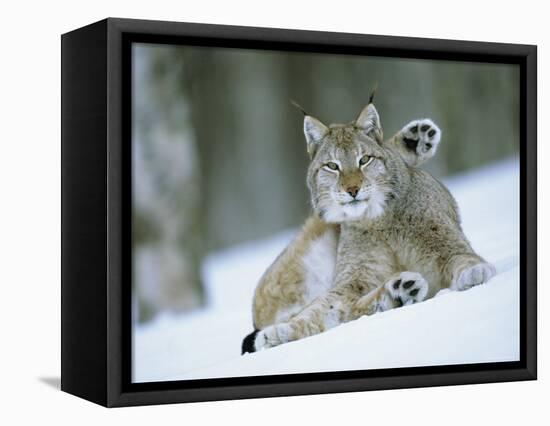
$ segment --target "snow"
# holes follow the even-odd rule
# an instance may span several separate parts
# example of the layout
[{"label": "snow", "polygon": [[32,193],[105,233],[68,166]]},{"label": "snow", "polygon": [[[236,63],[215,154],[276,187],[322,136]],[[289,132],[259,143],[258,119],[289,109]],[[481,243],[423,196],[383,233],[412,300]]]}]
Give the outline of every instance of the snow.
[{"label": "snow", "polygon": [[380,313],[341,325],[324,333],[253,354],[239,355],[242,338],[252,331],[251,301],[254,289],[262,273],[295,234],[295,230],[285,232],[266,240],[247,243],[208,256],[203,265],[208,304],[207,308],[187,314],[162,314],[149,323],[134,326],[133,381],[142,382],[369,369],[511,361],[519,360],[519,162],[517,157],[444,180],[460,206],[464,230],[476,251],[496,266],[498,274],[488,284],[463,292],[442,291],[434,298],[418,304]]}]

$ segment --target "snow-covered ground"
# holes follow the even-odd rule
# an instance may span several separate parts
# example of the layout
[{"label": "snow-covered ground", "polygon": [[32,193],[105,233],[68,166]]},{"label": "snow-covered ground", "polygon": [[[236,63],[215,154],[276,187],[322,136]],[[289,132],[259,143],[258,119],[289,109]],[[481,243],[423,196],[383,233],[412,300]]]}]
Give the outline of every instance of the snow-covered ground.
[{"label": "snow-covered ground", "polygon": [[444,180],[460,205],[465,232],[476,251],[497,267],[498,275],[487,284],[464,292],[445,291],[431,300],[367,317],[339,326],[319,335],[256,353],[240,356],[242,338],[252,331],[251,302],[254,289],[261,274],[291,239],[296,231],[289,231],[266,240],[247,243],[209,256],[203,265],[209,308],[188,314],[165,314],[146,324],[134,328],[133,381],[140,382],[264,375],[453,364],[510,361],[519,360],[519,163],[515,158],[465,174]]}]

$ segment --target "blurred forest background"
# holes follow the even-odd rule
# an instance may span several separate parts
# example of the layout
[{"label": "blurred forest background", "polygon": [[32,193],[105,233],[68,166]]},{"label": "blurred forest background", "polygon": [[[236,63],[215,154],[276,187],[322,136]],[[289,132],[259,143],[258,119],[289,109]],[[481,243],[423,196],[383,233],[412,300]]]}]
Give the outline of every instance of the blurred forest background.
[{"label": "blurred forest background", "polygon": [[135,44],[133,48],[133,141],[133,251],[135,319],[143,323],[162,311],[185,311],[199,308],[206,303],[202,283],[201,262],[208,253],[246,241],[268,237],[283,230],[299,227],[310,212],[305,178],[308,161],[302,129],[303,115],[290,104],[291,98],[326,124],[352,121],[368,101],[370,91],[378,83],[375,103],[380,114],[385,137],[389,137],[412,119],[430,117],[442,128],[442,141],[438,154],[424,167],[439,178],[481,166],[519,153],[519,68],[511,65],[369,57],[201,47]]}]

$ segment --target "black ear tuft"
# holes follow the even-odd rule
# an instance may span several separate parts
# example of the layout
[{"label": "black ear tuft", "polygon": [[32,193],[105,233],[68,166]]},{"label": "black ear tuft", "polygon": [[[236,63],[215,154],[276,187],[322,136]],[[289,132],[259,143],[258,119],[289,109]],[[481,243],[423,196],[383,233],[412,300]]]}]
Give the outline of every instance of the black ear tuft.
[{"label": "black ear tuft", "polygon": [[255,352],[254,341],[255,343],[255,338],[259,331],[260,330],[254,330],[254,331],[245,337],[242,343],[242,350],[241,355],[243,355],[246,353],[251,353]]},{"label": "black ear tuft", "polygon": [[298,103],[293,100],[290,100],[291,104],[299,110],[304,116],[308,116],[309,115]]},{"label": "black ear tuft", "polygon": [[369,100],[369,104],[373,103],[374,97],[378,88],[378,83],[375,83],[375,85],[370,95]]}]

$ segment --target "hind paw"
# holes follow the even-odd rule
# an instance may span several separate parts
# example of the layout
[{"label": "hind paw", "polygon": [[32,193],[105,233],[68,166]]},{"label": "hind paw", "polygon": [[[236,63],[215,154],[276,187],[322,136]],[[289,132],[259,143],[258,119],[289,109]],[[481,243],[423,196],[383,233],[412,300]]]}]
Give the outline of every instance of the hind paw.
[{"label": "hind paw", "polygon": [[451,289],[460,291],[469,289],[470,288],[488,282],[492,277],[496,275],[496,269],[491,263],[482,262],[466,268],[461,271],[451,285]]},{"label": "hind paw", "polygon": [[290,326],[286,323],[278,323],[280,324],[271,325],[260,331],[255,335],[254,342],[254,350],[258,351],[280,345],[289,341],[290,332],[291,330]]},{"label": "hind paw", "polygon": [[408,123],[401,131],[403,142],[408,149],[423,159],[427,159],[435,154],[441,139],[441,131],[437,125],[430,119],[419,119]]},{"label": "hind paw", "polygon": [[405,271],[390,280],[385,284],[385,288],[394,300],[398,302],[398,305],[405,306],[423,301],[427,296],[429,287],[427,282],[420,273]]}]

